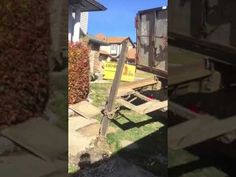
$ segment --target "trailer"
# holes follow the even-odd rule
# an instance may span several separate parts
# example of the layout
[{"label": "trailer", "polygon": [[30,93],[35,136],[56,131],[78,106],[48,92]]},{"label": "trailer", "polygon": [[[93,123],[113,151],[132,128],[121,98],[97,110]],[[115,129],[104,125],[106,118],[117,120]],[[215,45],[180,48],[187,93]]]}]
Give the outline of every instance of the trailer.
[{"label": "trailer", "polygon": [[[222,1],[204,0],[196,1],[192,0],[188,1],[181,0],[177,0],[170,3],[168,7],[169,13],[168,39],[170,56],[169,57],[169,87],[169,110],[171,114],[177,115],[186,120],[168,128],[168,144],[171,149],[183,149],[229,133],[236,130],[236,112],[229,108],[235,106],[233,99],[234,99],[236,69],[235,60],[236,55],[235,30],[236,20],[233,12],[236,6],[236,2],[230,0]],[[200,109],[204,107],[204,114],[197,111],[193,111],[184,104],[180,104],[177,100],[185,97],[185,103],[192,101],[192,104],[198,104],[203,105]],[[178,60],[178,55],[185,58],[188,61],[195,57],[196,61],[191,64],[183,64],[175,65],[171,62]],[[186,99],[191,95],[195,95],[195,98]],[[214,98],[215,102],[211,101],[206,101]],[[194,90],[190,88],[194,85]],[[212,105],[210,109],[207,105]]]},{"label": "trailer", "polygon": [[[123,106],[140,114],[147,114],[157,110],[166,112],[167,110],[168,100],[159,98],[152,99],[142,93],[142,90],[146,88],[150,88],[154,91],[166,90],[167,82],[167,62],[167,11],[166,7],[161,7],[159,8],[150,9],[138,12],[135,20],[137,36],[137,68],[144,71],[155,74],[153,77],[128,83],[120,86],[120,82],[126,58],[127,48],[127,41],[124,41],[122,45],[122,50],[119,58],[115,76],[105,108],[103,111],[103,115],[100,132],[101,137],[105,137],[110,120],[114,118],[115,113],[119,110],[119,106],[114,108],[114,103],[117,102],[121,106]],[[143,100],[143,103],[138,105],[134,104],[134,101],[138,99]]]}]

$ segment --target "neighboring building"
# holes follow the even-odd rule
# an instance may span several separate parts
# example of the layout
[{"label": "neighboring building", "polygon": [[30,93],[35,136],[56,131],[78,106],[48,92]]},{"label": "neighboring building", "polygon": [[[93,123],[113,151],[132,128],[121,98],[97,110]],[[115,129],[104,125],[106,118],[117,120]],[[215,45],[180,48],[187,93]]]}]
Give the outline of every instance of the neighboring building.
[{"label": "neighboring building", "polygon": [[103,50],[100,50],[99,60],[102,61],[111,61],[112,59],[109,53]]},{"label": "neighboring building", "polygon": [[83,39],[84,40],[82,41],[87,43],[90,50],[89,58],[90,66],[90,72],[91,74],[100,73],[102,72],[102,59],[100,59],[100,47],[101,45],[106,46],[109,44],[105,42],[97,39],[95,36],[90,35],[86,35]]},{"label": "neighboring building", "polygon": [[83,34],[87,34],[88,30],[88,17],[89,13],[87,12],[82,12],[81,15],[80,19],[81,29],[81,33]]},{"label": "neighboring building", "polygon": [[132,48],[128,50],[127,57],[127,63],[130,64],[136,64],[136,48]]},{"label": "neighboring building", "polygon": [[101,11],[106,10],[106,7],[94,0],[69,0],[68,19],[68,38],[69,42],[76,42],[78,41],[87,34],[88,18],[88,12],[93,11]]},{"label": "neighboring building", "polygon": [[96,38],[105,42],[109,44],[108,46],[101,46],[100,50],[109,54],[111,58],[116,58],[117,60],[120,55],[122,47],[122,42],[128,39],[129,40],[128,45],[128,49],[129,49],[135,48],[135,46],[132,40],[128,37],[108,37],[103,34],[98,34],[97,33]]}]

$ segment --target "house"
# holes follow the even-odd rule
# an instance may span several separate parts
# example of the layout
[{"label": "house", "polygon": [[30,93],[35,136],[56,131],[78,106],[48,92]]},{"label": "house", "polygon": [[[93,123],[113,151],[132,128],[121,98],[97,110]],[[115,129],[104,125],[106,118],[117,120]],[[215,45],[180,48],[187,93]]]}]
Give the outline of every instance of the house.
[{"label": "house", "polygon": [[102,71],[102,60],[100,58],[100,45],[105,46],[109,45],[109,44],[105,42],[98,39],[94,36],[88,34],[81,40],[84,42],[86,42],[90,50],[89,58],[90,68],[90,72],[92,75],[96,73],[101,73]]},{"label": "house", "polygon": [[128,39],[129,43],[128,41],[128,49],[136,48],[135,47],[135,46],[132,40],[128,37],[108,37],[103,34],[98,34],[97,33],[96,38],[109,44],[108,46],[101,46],[100,50],[109,54],[110,57],[113,58],[118,59],[118,58],[120,55],[122,47],[122,42],[123,42]]},{"label": "house", "polygon": [[68,41],[71,42],[76,42],[78,41],[87,34],[88,20],[88,12],[95,11],[102,11],[106,10],[106,7],[99,3],[95,0],[69,0],[68,19]]},{"label": "house", "polygon": [[127,59],[127,63],[130,64],[136,64],[136,48],[130,48],[129,50],[128,48]]}]

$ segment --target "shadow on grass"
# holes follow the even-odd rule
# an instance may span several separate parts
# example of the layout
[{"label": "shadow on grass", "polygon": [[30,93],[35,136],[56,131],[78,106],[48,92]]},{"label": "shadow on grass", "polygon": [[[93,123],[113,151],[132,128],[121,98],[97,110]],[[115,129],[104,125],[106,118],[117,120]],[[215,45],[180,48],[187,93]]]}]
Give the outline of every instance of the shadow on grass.
[{"label": "shadow on grass", "polygon": [[[143,121],[137,122],[135,122],[133,121],[125,115],[125,114],[121,112],[125,110],[130,110],[123,106],[121,106],[117,114],[117,118],[112,120],[113,123],[121,129],[124,130],[128,130],[134,128],[139,128],[146,125],[151,124],[155,122],[159,122],[163,124],[166,124],[167,122],[167,114],[166,112],[156,111],[151,112],[145,115],[149,117],[150,118]],[[154,91],[148,90],[147,91],[143,91],[142,94],[150,98],[159,99],[157,100],[163,101],[167,99],[166,93],[163,93],[163,90],[158,91]],[[131,102],[131,103],[137,106],[147,102],[143,100],[138,98]],[[121,117],[122,118],[129,122],[126,123],[121,123],[118,121]],[[132,94],[128,100],[128,101],[133,99],[134,97]]]},{"label": "shadow on grass", "polygon": [[[79,164],[80,170],[71,175],[74,177],[82,177],[86,174],[90,177],[85,171],[92,171],[96,172],[96,175],[99,176],[119,177],[120,171],[123,171],[122,177],[153,177],[158,176],[167,177],[167,140],[166,136],[168,135],[166,133],[167,131],[165,126],[157,131],[147,136],[120,150],[108,158],[106,154],[102,154],[102,158],[103,159],[91,164],[91,159],[90,154],[86,153],[81,155]],[[108,165],[113,166],[108,162],[117,158],[121,158],[126,160],[130,164],[134,164],[142,170],[140,172],[128,175],[130,167],[123,164],[119,164],[119,163],[115,165],[115,169],[109,171],[108,169],[113,167],[107,167]],[[103,168],[99,168],[102,164]],[[134,148],[134,144],[137,148]],[[106,173],[106,175],[103,174]],[[127,171],[127,176],[126,174]]]},{"label": "shadow on grass", "polygon": [[214,167],[225,173],[229,176],[236,176],[235,163],[236,155],[235,150],[236,146],[236,142],[235,142],[231,144],[225,144],[216,140],[209,140],[209,141],[195,145],[191,147],[184,149],[194,155],[199,157],[199,159],[195,161],[193,161],[189,163],[175,166],[168,169],[168,175],[171,177],[178,177],[189,172],[193,172],[195,170],[201,170],[205,168],[212,167]]},{"label": "shadow on grass", "polygon": [[[201,171],[206,168],[213,167],[222,172],[228,174],[225,176],[236,176],[235,162],[236,156],[236,140],[228,144],[220,141],[216,139],[210,139],[203,142],[184,149],[187,152],[199,158],[198,160],[193,161],[189,163],[177,165],[168,169],[168,173],[170,177],[178,177],[190,172],[197,170]],[[189,109],[193,106],[198,106],[197,108],[201,111],[209,114],[214,116],[219,119],[224,119],[230,116],[236,115],[235,105],[235,101],[236,95],[235,88],[229,88],[211,93],[190,93],[183,96],[180,96],[176,99],[171,100]],[[180,123],[187,120],[179,116],[175,116],[173,113],[169,112],[168,118],[169,116],[168,126],[172,126]],[[175,156],[176,160],[180,154],[179,155],[177,150]],[[212,132],[213,130],[208,129]],[[212,172],[208,172],[209,174]],[[216,174],[212,176],[216,176]]]},{"label": "shadow on grass", "polygon": [[160,122],[164,124],[165,124],[167,119],[164,117],[162,112],[160,112],[154,111],[156,112],[149,113],[148,116],[150,116],[150,119],[144,120],[145,121],[135,122],[133,121],[124,114],[120,112],[119,111],[118,116],[128,121],[127,123],[121,123],[117,120],[119,119],[113,119],[112,122],[118,127],[123,130],[128,130],[134,128],[139,128],[146,125],[151,124],[155,122]]}]

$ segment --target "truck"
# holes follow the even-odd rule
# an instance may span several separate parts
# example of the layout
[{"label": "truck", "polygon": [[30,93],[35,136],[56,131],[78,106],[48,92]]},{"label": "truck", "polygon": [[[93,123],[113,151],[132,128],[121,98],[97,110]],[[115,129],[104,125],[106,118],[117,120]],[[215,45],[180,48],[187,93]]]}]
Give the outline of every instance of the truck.
[{"label": "truck", "polygon": [[[235,123],[234,114],[225,114],[225,118],[221,120],[209,110],[205,110],[205,116],[194,110],[199,105],[203,105],[207,97],[224,97],[219,102],[228,94],[224,94],[228,88],[234,88],[236,82],[235,65],[236,48],[234,26],[235,28],[235,18],[232,13],[236,3],[229,0],[223,3],[219,2],[203,0],[197,2],[191,1],[177,0],[169,4],[168,7],[163,7],[145,10],[138,12],[135,21],[137,37],[137,68],[154,74],[154,78],[146,79],[125,84],[120,87],[120,79],[124,64],[126,48],[124,44],[117,68],[116,74],[107,103],[103,112],[102,125],[100,131],[100,135],[105,135],[108,125],[110,119],[114,118],[115,112],[120,109],[114,106],[115,101],[127,108],[142,114],[146,114],[153,111],[167,111],[180,116],[186,120],[185,122],[169,127],[169,133],[168,142],[170,147],[175,148],[184,148],[228,133],[235,130]],[[213,134],[204,134],[207,136],[201,136],[197,134],[185,142],[179,143],[181,137],[187,135],[191,129],[187,128],[190,124],[194,128],[199,122],[203,125],[213,129],[221,124],[224,128],[217,128]],[[147,95],[143,95],[142,89],[152,86],[154,92],[164,91],[168,90],[168,98],[163,100],[157,97],[150,99]],[[176,101],[183,96],[187,97],[191,93],[199,94],[192,104],[194,108],[187,107]],[[143,99],[146,102],[137,106],[132,103],[135,98]],[[175,138],[177,131],[180,135],[179,138]],[[220,18],[219,22],[215,21]],[[232,100],[235,97],[231,96]],[[200,99],[201,96],[205,99]]]},{"label": "truck", "polygon": [[[100,133],[101,137],[105,137],[110,120],[114,118],[121,105],[140,114],[147,114],[158,110],[163,112],[167,112],[167,94],[164,93],[167,88],[168,65],[167,56],[167,7],[160,7],[158,8],[151,9],[140,11],[138,12],[135,18],[135,22],[137,41],[137,58],[136,67],[139,69],[153,74],[153,77],[124,84],[120,87],[120,81],[126,58],[127,49],[126,45],[126,41],[123,43],[120,57],[118,61],[115,77],[111,88],[110,93],[106,106],[102,112],[103,116],[101,124]],[[149,95],[145,95],[143,90],[148,89],[153,92],[157,92],[162,91],[163,95],[161,99],[157,94]],[[133,102],[138,100],[142,100],[142,104],[136,104]],[[120,106],[114,107],[116,101]]]},{"label": "truck", "polygon": [[136,34],[137,40],[136,38],[137,44],[137,68],[154,74],[162,78],[167,79],[168,68],[167,41],[167,26],[168,20],[167,7],[161,7],[157,8],[139,11],[136,17]]},{"label": "truck", "polygon": [[[185,121],[170,127],[168,133],[168,144],[170,148],[177,149],[185,148],[222,136],[224,140],[228,139],[228,143],[233,142],[236,138],[226,138],[229,133],[235,132],[236,128],[235,123],[235,112],[233,107],[235,107],[234,100],[235,96],[236,70],[235,59],[236,55],[235,30],[236,21],[233,12],[236,6],[236,2],[229,0],[224,1],[204,0],[197,1],[191,0],[186,1],[182,0],[178,0],[171,2],[168,6],[168,18],[169,22],[168,29],[169,70],[168,85],[168,92],[169,101],[168,108],[170,113],[181,117]],[[211,130],[211,133],[206,132],[206,130]],[[197,131],[192,131],[197,127]]]}]

